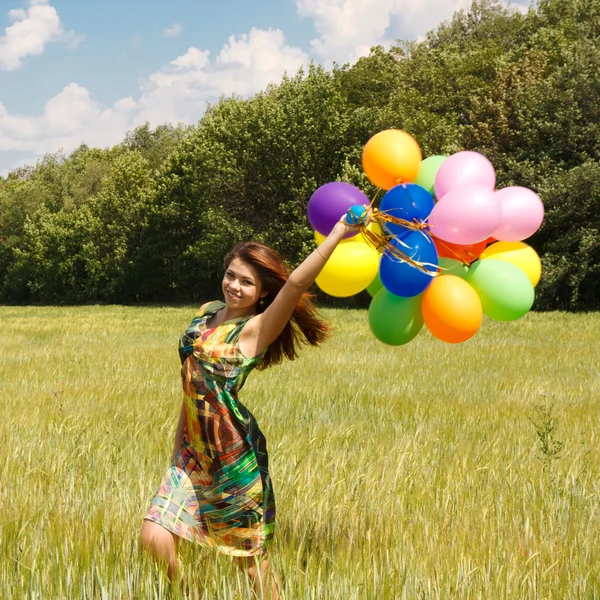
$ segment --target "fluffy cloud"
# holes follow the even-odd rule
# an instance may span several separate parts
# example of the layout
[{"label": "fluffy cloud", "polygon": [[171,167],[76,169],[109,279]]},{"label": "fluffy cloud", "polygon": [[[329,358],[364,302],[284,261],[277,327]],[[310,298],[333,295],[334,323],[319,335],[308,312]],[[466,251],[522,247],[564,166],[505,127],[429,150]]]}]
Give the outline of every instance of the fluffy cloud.
[{"label": "fluffy cloud", "polygon": [[[287,45],[282,31],[253,29],[249,33],[231,37],[216,56],[212,57],[208,51],[192,47],[145,80],[137,97],[121,99],[109,108],[100,107],[86,89],[72,82],[47,102],[43,114],[36,116],[9,113],[0,102],[0,174],[17,165],[15,152],[28,153],[30,163],[46,152],[54,152],[61,148],[67,153],[83,142],[91,146],[110,146],[122,140],[125,132],[147,121],[153,127],[166,122],[194,123],[202,116],[208,102],[216,102],[221,95],[237,94],[245,97],[264,89],[269,83],[279,81],[285,70],[291,74],[309,63],[309,55],[301,49]],[[312,20],[317,36],[311,42],[312,55],[327,66],[334,62],[353,62],[369,52],[370,46],[378,44],[388,45],[397,38],[412,39],[423,35],[442,21],[450,18],[455,10],[468,5],[471,0],[295,0],[299,15]],[[12,22],[0,40],[0,68],[17,68],[25,56],[42,52],[45,44],[56,39],[76,44],[77,35],[63,31],[55,9],[45,0],[30,0],[27,9],[9,11]],[[522,9],[527,0],[518,0],[512,6]]]},{"label": "fluffy cloud", "polygon": [[391,16],[396,10],[397,0],[296,0],[298,14],[302,17],[311,18],[319,36],[311,41],[312,52],[323,62],[328,63],[335,61],[343,63],[354,62],[361,56],[368,54],[370,46],[383,42],[391,21]]},{"label": "fluffy cloud", "polygon": [[42,54],[46,45],[51,42],[62,41],[66,43],[71,47],[75,47],[83,40],[83,36],[76,34],[72,31],[65,31],[62,27],[58,14],[55,8],[48,4],[48,0],[29,0],[28,9],[13,9],[8,12],[9,19],[14,23],[5,28],[4,36],[0,37],[0,70],[13,71],[21,67],[23,59],[28,56]]},{"label": "fluffy cloud", "polygon": [[[247,97],[263,89],[270,83],[279,81],[285,71],[293,74],[302,66],[307,67],[309,58],[302,50],[286,45],[282,31],[252,29],[248,34],[230,37],[217,56],[211,60],[210,52],[192,47],[148,78],[142,85],[138,99],[129,98],[121,99],[110,108],[103,109],[92,97],[87,89],[73,82],[46,103],[43,114],[39,116],[12,114],[0,103],[0,152],[29,152],[37,157],[61,149],[68,153],[83,142],[91,146],[111,146],[122,140],[126,131],[147,121],[153,127],[166,122],[194,123],[203,116],[207,103],[217,101],[221,95],[235,94]],[[5,172],[19,164],[13,160],[8,163],[5,159],[0,166],[0,172]]]},{"label": "fluffy cloud", "polygon": [[269,83],[279,81],[284,72],[295,73],[300,67],[308,64],[308,57],[302,50],[287,46],[282,31],[252,29],[250,33],[236,37],[232,36],[212,62],[209,52],[192,47],[184,54],[178,57],[158,72],[152,74],[142,88],[142,94],[137,106],[140,120],[154,125],[167,121],[181,121],[191,123],[197,121],[203,113],[208,102],[214,102],[222,95],[228,96],[234,94],[247,97],[265,88]]},{"label": "fluffy cloud", "polygon": [[[396,38],[413,39],[421,37],[428,31],[434,28],[441,22],[451,18],[456,9],[469,7],[472,0],[295,0],[298,16],[311,19],[318,36],[311,41],[311,50],[316,57],[328,67],[334,62],[343,63],[353,63],[359,58],[368,54],[371,47],[375,45],[389,46]],[[527,0],[519,0],[511,5],[522,11],[528,8],[522,4]]]},{"label": "fluffy cloud", "polygon": [[170,27],[166,28],[163,32],[163,37],[167,37],[168,38],[173,37],[177,37],[181,34],[182,30],[182,26],[177,23],[175,23]]},{"label": "fluffy cloud", "polygon": [[0,102],[0,151],[17,151],[32,152],[39,156],[63,148],[68,151],[73,149],[83,142],[100,146],[105,146],[117,143],[121,140],[124,132],[130,121],[135,102],[130,98],[120,100],[110,109],[103,110],[92,98],[88,90],[74,83],[70,83],[58,94],[46,103],[43,114],[39,116],[10,115]]}]

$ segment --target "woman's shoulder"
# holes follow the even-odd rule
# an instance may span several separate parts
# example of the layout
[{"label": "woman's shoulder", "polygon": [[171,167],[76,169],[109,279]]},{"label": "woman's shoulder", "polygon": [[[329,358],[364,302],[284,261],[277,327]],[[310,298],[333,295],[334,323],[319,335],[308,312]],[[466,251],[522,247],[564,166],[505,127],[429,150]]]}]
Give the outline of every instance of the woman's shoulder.
[{"label": "woman's shoulder", "polygon": [[199,310],[195,317],[196,318],[202,317],[208,314],[213,314],[225,306],[224,302],[217,300],[213,300],[215,301],[210,301],[202,305]]}]

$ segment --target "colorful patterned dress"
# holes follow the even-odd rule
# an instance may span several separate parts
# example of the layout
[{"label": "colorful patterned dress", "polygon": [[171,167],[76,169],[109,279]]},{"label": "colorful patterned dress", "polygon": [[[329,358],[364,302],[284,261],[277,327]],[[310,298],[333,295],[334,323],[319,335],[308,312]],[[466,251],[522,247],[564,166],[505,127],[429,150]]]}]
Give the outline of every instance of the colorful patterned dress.
[{"label": "colorful patterned dress", "polygon": [[238,400],[237,395],[248,375],[262,360],[263,355],[251,358],[244,357],[239,347],[239,336],[250,316],[227,321],[214,328],[207,328],[207,322],[225,303],[213,302],[204,306],[180,339],[179,351],[182,362],[182,377],[186,423],[182,449],[166,473],[145,517],[181,537],[235,556],[250,556],[263,553],[273,534],[275,522],[275,502],[269,475],[266,441],[253,416]]}]

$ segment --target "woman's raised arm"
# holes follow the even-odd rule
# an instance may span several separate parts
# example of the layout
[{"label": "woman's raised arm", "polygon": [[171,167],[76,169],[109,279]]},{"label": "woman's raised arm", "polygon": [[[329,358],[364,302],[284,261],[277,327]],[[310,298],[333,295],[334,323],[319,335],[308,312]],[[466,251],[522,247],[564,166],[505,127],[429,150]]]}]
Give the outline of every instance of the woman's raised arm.
[{"label": "woman's raised arm", "polygon": [[351,231],[356,231],[356,226],[348,225],[343,218],[336,224],[331,232],[321,244],[292,272],[284,285],[270,305],[266,308],[264,312],[251,319],[245,328],[240,341],[243,346],[242,350],[246,356],[255,356],[262,352],[280,335],[287,324],[302,294],[310,287],[341,240]]}]

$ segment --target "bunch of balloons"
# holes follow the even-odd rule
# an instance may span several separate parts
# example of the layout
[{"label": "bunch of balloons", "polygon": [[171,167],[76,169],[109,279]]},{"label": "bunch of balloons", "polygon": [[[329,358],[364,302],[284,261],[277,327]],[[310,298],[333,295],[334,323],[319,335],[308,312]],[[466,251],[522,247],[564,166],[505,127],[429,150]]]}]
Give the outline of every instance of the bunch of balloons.
[{"label": "bunch of balloons", "polygon": [[543,202],[533,191],[520,186],[495,190],[496,178],[493,164],[478,152],[464,151],[448,156],[432,156],[423,160],[420,148],[412,136],[400,130],[385,130],[373,136],[364,147],[362,163],[366,175],[373,184],[386,192],[377,208],[358,187],[344,182],[327,183],[316,190],[309,201],[308,216],[318,245],[343,215],[364,211],[371,216],[357,234],[349,234],[336,249],[315,282],[328,295],[347,298],[366,289],[372,297],[369,312],[370,327],[376,337],[388,345],[402,345],[414,339],[424,325],[437,338],[450,344],[469,340],[481,326],[483,315],[501,321],[513,321],[525,315],[534,303],[534,288],[541,276],[541,262],[535,250],[523,242],[540,228],[544,214]]}]

